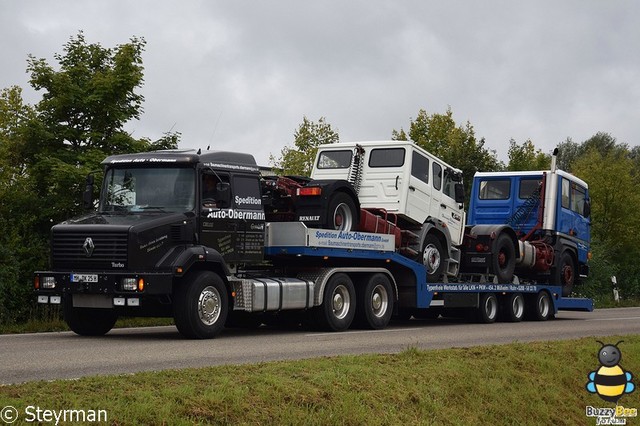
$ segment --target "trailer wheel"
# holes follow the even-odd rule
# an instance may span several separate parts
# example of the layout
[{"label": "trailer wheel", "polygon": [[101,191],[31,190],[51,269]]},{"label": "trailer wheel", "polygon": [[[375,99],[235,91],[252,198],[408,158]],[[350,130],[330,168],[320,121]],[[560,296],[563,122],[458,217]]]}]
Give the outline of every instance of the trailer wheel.
[{"label": "trailer wheel", "polygon": [[554,314],[553,309],[553,305],[549,294],[545,291],[541,291],[530,299],[530,303],[527,309],[530,319],[537,321],[545,321],[553,317]]},{"label": "trailer wheel", "polygon": [[394,300],[392,287],[388,277],[385,274],[377,273],[370,276],[367,281],[365,286],[357,291],[356,315],[355,319],[359,326],[371,329],[382,329],[387,326],[392,316]]},{"label": "trailer wheel", "polygon": [[202,339],[215,337],[223,328],[227,318],[228,308],[228,295],[222,279],[215,273],[208,271],[200,271],[190,275],[177,286],[174,296],[174,317],[176,326],[180,333],[189,338]]},{"label": "trailer wheel", "polygon": [[491,323],[495,322],[498,314],[498,301],[496,295],[493,293],[484,293],[480,295],[480,304],[478,308],[477,317],[478,321],[482,323]]},{"label": "trailer wheel", "polygon": [[64,319],[71,330],[77,334],[83,336],[101,336],[109,332],[113,327],[117,319],[117,315],[112,309],[92,308],[74,308],[71,297],[67,297],[64,303],[63,311]]},{"label": "trailer wheel", "polygon": [[344,231],[351,231],[356,229],[357,215],[355,202],[350,196],[343,192],[336,192],[331,196],[328,206],[326,222],[328,229],[332,229]]},{"label": "trailer wheel", "polygon": [[496,240],[494,244],[494,249],[492,259],[492,270],[491,272],[495,274],[499,283],[512,283],[516,263],[515,248],[512,239],[505,233],[501,233]]},{"label": "trailer wheel", "polygon": [[561,253],[560,259],[555,270],[554,279],[555,279],[554,286],[558,283],[562,286],[562,296],[567,297],[571,294],[576,278],[576,267],[574,259],[569,250],[566,250]]},{"label": "trailer wheel", "polygon": [[324,289],[322,305],[316,307],[312,310],[313,322],[319,329],[330,331],[343,331],[349,328],[354,319],[356,308],[356,295],[354,286],[352,281],[347,274],[341,273],[336,273],[330,277]]},{"label": "trailer wheel", "polygon": [[505,304],[504,307],[505,319],[510,322],[519,322],[523,319],[525,311],[525,302],[524,297],[522,293],[510,293],[504,300]]},{"label": "trailer wheel", "polygon": [[422,263],[427,267],[427,282],[429,283],[438,282],[443,274],[444,266],[446,257],[445,252],[439,239],[433,234],[428,234],[425,238],[422,253]]}]

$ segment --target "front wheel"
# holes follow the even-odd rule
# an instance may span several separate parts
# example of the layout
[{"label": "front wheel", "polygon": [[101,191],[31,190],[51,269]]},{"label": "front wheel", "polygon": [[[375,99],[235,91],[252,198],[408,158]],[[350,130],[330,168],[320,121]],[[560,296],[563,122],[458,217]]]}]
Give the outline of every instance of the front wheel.
[{"label": "front wheel", "polygon": [[422,263],[427,267],[427,282],[430,283],[439,282],[441,279],[443,274],[446,256],[445,257],[445,252],[439,239],[434,234],[427,234],[424,240],[422,254]]},{"label": "front wheel", "polygon": [[174,317],[176,326],[181,334],[189,338],[202,339],[215,337],[223,328],[227,318],[228,308],[228,298],[225,286],[221,278],[215,273],[208,271],[201,271],[190,275],[179,284],[175,291],[174,304]]},{"label": "front wheel", "polygon": [[499,283],[512,283],[515,269],[516,260],[514,243],[507,233],[501,233],[496,240],[494,244],[494,249],[492,259],[492,270],[491,272],[495,274]]},{"label": "front wheel", "polygon": [[562,297],[568,297],[571,293],[576,280],[576,265],[573,257],[569,251],[564,251],[561,255],[555,271],[554,278],[555,282],[551,284],[562,286]]},{"label": "front wheel", "polygon": [[109,332],[115,324],[117,319],[117,315],[112,309],[92,308],[74,308],[71,297],[67,297],[64,304],[63,310],[64,320],[72,331],[81,336],[101,336]]}]

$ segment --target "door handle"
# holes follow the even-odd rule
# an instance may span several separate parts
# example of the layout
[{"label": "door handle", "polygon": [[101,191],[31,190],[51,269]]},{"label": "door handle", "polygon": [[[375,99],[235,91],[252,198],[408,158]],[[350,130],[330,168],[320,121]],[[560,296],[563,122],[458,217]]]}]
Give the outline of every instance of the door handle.
[{"label": "door handle", "polygon": [[413,186],[409,186],[409,188],[408,186],[409,190],[414,191],[417,189]]},{"label": "door handle", "polygon": [[396,176],[395,185],[395,189],[398,190],[398,184],[399,176]]},{"label": "door handle", "polygon": [[440,204],[441,207],[445,209],[448,207],[444,204]]}]

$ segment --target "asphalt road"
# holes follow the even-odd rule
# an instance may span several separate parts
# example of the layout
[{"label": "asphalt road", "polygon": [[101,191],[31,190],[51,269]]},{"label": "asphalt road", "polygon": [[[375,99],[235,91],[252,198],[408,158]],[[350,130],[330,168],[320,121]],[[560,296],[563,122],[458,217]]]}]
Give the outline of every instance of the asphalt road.
[{"label": "asphalt road", "polygon": [[67,379],[99,375],[126,374],[134,372],[296,359],[349,354],[380,353],[396,353],[411,347],[426,349],[460,347],[517,342],[570,339],[579,337],[630,334],[640,334],[640,308],[600,309],[591,313],[562,312],[553,320],[545,322],[474,324],[452,320],[394,322],[386,330],[374,331],[356,330],[339,333],[322,333],[296,329],[290,330],[263,328],[255,330],[229,329],[213,340],[196,341],[183,339],[173,326],[148,328],[116,329],[100,338],[78,336],[70,332],[11,335],[0,335],[0,385],[39,380]]}]

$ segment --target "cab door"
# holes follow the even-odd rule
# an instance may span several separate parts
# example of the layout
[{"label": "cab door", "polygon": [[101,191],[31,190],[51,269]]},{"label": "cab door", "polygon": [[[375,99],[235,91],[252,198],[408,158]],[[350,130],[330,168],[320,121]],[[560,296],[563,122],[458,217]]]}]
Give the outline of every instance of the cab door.
[{"label": "cab door", "polygon": [[407,198],[407,215],[420,223],[424,223],[429,216],[437,218],[440,206],[436,205],[437,210],[433,210],[432,193],[432,187],[430,181],[430,162],[428,158],[417,151],[413,151]]}]

